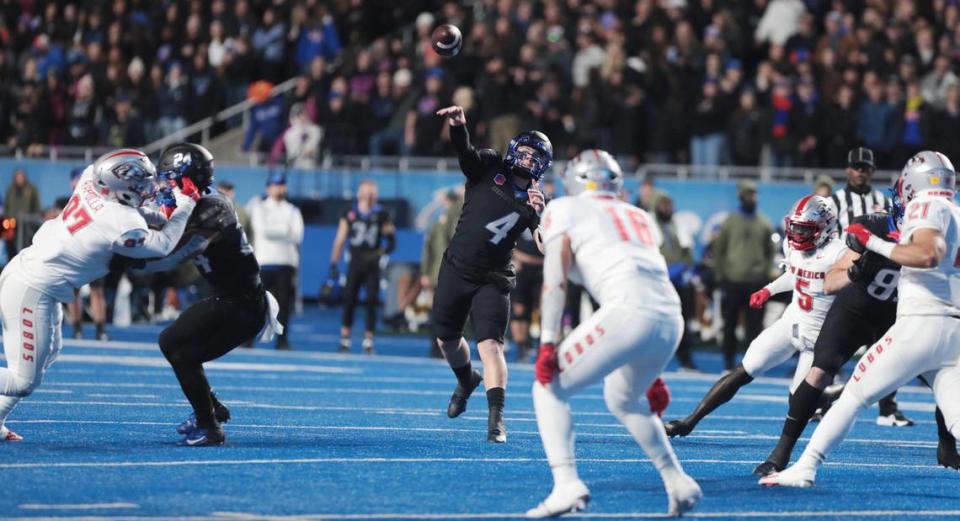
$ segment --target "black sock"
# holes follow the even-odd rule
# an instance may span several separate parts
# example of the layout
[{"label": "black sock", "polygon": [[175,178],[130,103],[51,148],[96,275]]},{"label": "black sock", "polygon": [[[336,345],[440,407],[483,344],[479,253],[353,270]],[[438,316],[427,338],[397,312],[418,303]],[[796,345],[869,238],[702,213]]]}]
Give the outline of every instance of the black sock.
[{"label": "black sock", "polygon": [[104,323],[97,323],[96,326],[96,332],[97,336],[99,336],[104,333],[105,327]]},{"label": "black sock", "polygon": [[896,396],[895,392],[884,397],[879,401],[879,405],[880,415],[884,416],[888,416],[894,414],[898,411],[898,406],[895,397]]},{"label": "black sock", "polygon": [[472,365],[469,361],[466,365],[455,368],[451,368],[461,386],[468,389],[472,384]]},{"label": "black sock", "polygon": [[491,409],[497,408],[502,410],[504,408],[505,398],[505,389],[501,387],[495,387],[486,391],[486,394],[488,402],[488,407]]},{"label": "black sock", "polygon": [[788,461],[796,443],[818,406],[821,395],[823,391],[814,387],[805,381],[802,381],[790,397],[788,413],[785,419],[781,435],[776,447],[767,459],[784,466]]},{"label": "black sock", "polygon": [[935,414],[938,432],[939,444],[948,448],[952,448],[955,453],[956,449],[956,440],[945,424],[945,420],[941,410],[937,406]]},{"label": "black sock", "polygon": [[695,426],[696,424],[716,408],[732,399],[740,388],[753,380],[753,377],[746,373],[742,365],[740,365],[730,373],[722,377],[714,384],[695,409],[684,421],[691,427]]},{"label": "black sock", "polygon": [[186,397],[191,404],[197,417],[198,425],[208,428],[215,425],[213,398],[212,398],[210,386],[202,366],[199,362],[185,361],[172,367]]}]

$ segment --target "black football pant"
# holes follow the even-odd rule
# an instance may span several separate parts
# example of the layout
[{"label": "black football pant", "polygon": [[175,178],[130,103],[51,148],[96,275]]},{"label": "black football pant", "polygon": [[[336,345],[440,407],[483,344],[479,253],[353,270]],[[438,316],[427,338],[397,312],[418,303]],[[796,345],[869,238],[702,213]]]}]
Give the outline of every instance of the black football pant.
[{"label": "black football pant", "polygon": [[726,370],[732,370],[735,355],[738,350],[738,344],[735,333],[739,318],[740,310],[744,308],[746,317],[746,335],[745,342],[747,346],[762,332],[763,324],[764,309],[754,309],[749,307],[749,298],[751,294],[764,286],[765,281],[753,281],[749,282],[726,282],[722,284],[723,294],[721,305],[721,310],[723,321],[723,341],[722,348]]},{"label": "black football pant", "polygon": [[346,284],[344,288],[344,304],[342,318],[343,327],[352,328],[356,306],[361,288],[365,288],[366,296],[366,312],[365,331],[371,332],[375,330],[379,297],[380,269],[378,256],[370,259],[351,258],[348,268]]},{"label": "black football pant", "polygon": [[279,309],[278,316],[278,321],[283,325],[284,331],[277,339],[277,345],[286,345],[288,342],[290,310],[292,306],[295,295],[294,279],[296,272],[295,268],[291,266],[269,266],[261,269],[261,279],[266,290],[272,293],[277,300]]},{"label": "black football pant", "polygon": [[236,347],[252,339],[263,328],[267,306],[265,294],[262,290],[241,296],[216,296],[203,299],[183,312],[174,323],[161,332],[159,339],[160,349],[172,367],[184,393],[196,413],[199,425],[206,427],[213,424],[214,414],[210,385],[206,377],[202,364],[220,357]]}]

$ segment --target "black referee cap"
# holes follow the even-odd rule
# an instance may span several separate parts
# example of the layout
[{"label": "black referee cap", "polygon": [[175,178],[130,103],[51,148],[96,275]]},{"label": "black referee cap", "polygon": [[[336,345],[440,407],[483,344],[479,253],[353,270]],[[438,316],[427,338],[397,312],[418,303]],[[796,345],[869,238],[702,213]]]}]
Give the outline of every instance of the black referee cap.
[{"label": "black referee cap", "polygon": [[857,147],[849,150],[847,157],[847,167],[853,167],[861,165],[865,165],[875,170],[874,154],[871,149],[863,147]]}]

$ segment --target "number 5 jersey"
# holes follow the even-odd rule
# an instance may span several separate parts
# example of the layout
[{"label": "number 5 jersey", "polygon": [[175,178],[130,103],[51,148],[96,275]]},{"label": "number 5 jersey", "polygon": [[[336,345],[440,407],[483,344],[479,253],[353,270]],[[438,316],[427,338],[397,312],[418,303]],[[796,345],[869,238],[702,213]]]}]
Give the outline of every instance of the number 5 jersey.
[{"label": "number 5 jersey", "polygon": [[[177,197],[178,208],[168,220],[159,212],[123,205],[104,196],[95,183],[92,165],[83,172],[64,210],[59,216],[44,223],[33,237],[32,245],[20,252],[9,264],[9,274],[17,276],[29,286],[61,302],[73,302],[74,290],[108,273],[110,262],[114,254],[143,259],[164,256],[170,253],[179,241],[195,203],[188,197]],[[150,226],[163,228],[159,231],[151,230]]]}]

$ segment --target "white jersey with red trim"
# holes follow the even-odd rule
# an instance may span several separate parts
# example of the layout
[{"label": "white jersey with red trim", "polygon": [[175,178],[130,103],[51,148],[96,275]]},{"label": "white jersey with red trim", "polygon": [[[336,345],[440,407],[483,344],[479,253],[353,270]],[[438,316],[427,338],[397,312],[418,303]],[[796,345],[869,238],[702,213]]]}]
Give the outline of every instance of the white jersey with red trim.
[{"label": "white jersey with red trim", "polygon": [[557,198],[548,204],[543,217],[543,237],[545,244],[552,238],[564,233],[570,237],[574,260],[570,273],[571,279],[582,283],[593,297],[602,305],[618,302],[628,302],[632,305],[662,313],[679,312],[679,298],[669,279],[666,262],[658,249],[662,237],[659,229],[648,213],[613,196],[595,192],[586,192],[578,196]]},{"label": "white jersey with red trim", "polygon": [[836,296],[825,293],[824,286],[826,273],[843,255],[847,251],[844,242],[836,238],[832,238],[818,249],[810,251],[799,251],[788,247],[786,253],[787,271],[793,276],[793,297],[787,311],[799,327],[801,337],[815,340],[819,334],[821,326]]},{"label": "white jersey with red trim", "polygon": [[915,231],[926,228],[938,231],[943,235],[946,244],[946,254],[936,267],[927,269],[902,267],[899,284],[898,316],[925,315],[949,315],[960,316],[960,208],[952,199],[952,193],[946,196],[924,191],[911,201],[906,208],[899,244],[909,244]]},{"label": "white jersey with red trim", "polygon": [[93,166],[84,171],[64,209],[59,216],[44,223],[33,237],[32,245],[22,251],[13,259],[11,275],[15,275],[32,287],[62,302],[71,302],[74,298],[74,290],[108,273],[109,264],[114,253],[128,254],[142,246],[149,231],[145,219],[137,209],[107,199],[99,192],[93,179]]}]

